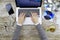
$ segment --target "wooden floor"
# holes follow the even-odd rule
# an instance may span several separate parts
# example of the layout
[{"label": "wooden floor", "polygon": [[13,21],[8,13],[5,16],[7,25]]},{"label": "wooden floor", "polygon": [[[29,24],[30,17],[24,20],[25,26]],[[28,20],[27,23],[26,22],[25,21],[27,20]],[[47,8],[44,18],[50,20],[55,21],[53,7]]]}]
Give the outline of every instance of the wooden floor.
[{"label": "wooden floor", "polygon": [[[12,5],[14,12],[16,11],[16,5],[15,5],[15,1],[14,0],[3,0],[4,1],[0,0],[0,40],[12,40],[13,37],[12,37],[14,33],[13,33],[16,27],[16,23],[14,23],[15,22],[15,14],[12,15],[10,16],[8,15],[8,12],[7,12],[5,7],[6,4],[11,3]],[[21,34],[20,34],[20,37],[19,37],[21,40],[40,40],[39,35],[38,35],[38,31],[36,30],[35,26],[31,26],[31,25],[30,26],[29,25],[28,26],[24,26],[22,27]],[[45,30],[46,33],[49,40],[60,40],[60,28],[59,28],[60,26],[57,26],[57,30],[55,32],[48,32]],[[43,24],[43,29],[46,25]],[[7,26],[6,29],[5,26]],[[57,14],[60,15],[60,14]],[[59,13],[60,13],[60,12]],[[60,18],[60,17],[59,18]],[[13,24],[14,23],[14,24]]]}]

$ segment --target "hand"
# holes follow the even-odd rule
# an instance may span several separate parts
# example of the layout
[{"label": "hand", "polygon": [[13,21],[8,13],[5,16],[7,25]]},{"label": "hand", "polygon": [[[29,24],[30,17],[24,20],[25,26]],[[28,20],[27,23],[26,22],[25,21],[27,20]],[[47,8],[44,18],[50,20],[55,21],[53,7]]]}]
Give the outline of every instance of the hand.
[{"label": "hand", "polygon": [[22,25],[25,19],[25,13],[21,13],[18,18],[18,23]]},{"label": "hand", "polygon": [[31,18],[35,25],[36,24],[38,23],[38,16],[36,12],[31,12],[31,16],[32,14]]}]

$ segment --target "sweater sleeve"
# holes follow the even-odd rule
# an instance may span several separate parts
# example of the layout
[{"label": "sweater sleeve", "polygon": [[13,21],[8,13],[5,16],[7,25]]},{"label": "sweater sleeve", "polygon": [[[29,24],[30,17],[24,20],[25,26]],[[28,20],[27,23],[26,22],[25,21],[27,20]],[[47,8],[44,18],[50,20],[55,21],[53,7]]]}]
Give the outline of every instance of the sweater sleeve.
[{"label": "sweater sleeve", "polygon": [[39,35],[41,39],[42,40],[48,40],[47,37],[47,36],[44,30],[40,24],[39,23],[36,27],[38,31]]},{"label": "sweater sleeve", "polygon": [[21,32],[21,26],[17,25],[15,30],[13,36],[12,40],[19,40],[20,30]]}]

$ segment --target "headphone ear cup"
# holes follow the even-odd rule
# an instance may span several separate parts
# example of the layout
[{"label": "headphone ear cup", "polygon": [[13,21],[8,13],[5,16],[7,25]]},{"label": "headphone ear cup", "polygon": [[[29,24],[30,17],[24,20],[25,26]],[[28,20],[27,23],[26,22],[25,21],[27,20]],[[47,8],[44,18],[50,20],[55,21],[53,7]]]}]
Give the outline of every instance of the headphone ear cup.
[{"label": "headphone ear cup", "polygon": [[47,15],[43,17],[46,19],[47,20],[52,19]]},{"label": "headphone ear cup", "polygon": [[47,20],[53,19],[54,18],[54,14],[50,11],[45,11],[44,14],[44,18]]}]

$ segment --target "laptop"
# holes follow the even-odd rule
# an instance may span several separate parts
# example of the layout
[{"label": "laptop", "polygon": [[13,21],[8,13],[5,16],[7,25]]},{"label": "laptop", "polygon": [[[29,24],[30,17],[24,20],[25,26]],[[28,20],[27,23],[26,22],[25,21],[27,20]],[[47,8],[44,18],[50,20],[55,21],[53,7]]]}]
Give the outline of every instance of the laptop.
[{"label": "laptop", "polygon": [[41,19],[42,21],[41,16],[41,8],[23,8],[17,7],[16,10],[16,21],[19,26],[18,19],[18,18],[21,12],[25,12],[26,13],[25,17],[26,16],[25,20],[23,24],[24,25],[34,25],[34,23],[32,21],[30,16],[32,15],[29,13],[34,12],[36,12],[38,15],[38,19],[40,20],[38,20],[41,25],[42,23]]}]

